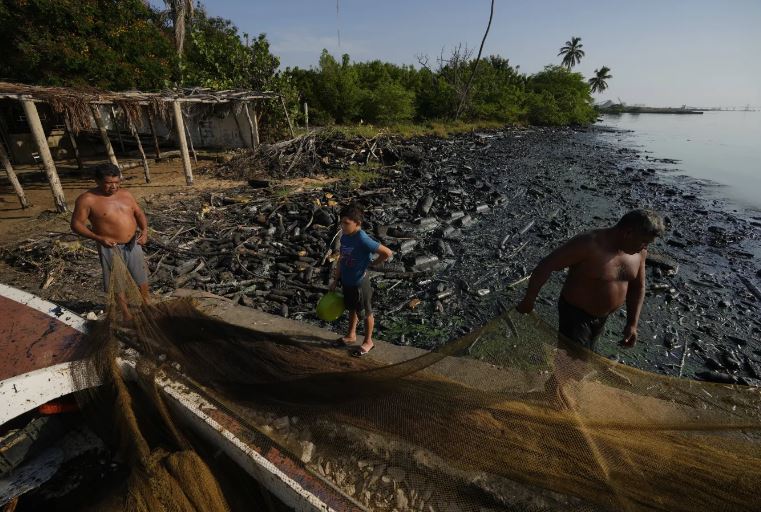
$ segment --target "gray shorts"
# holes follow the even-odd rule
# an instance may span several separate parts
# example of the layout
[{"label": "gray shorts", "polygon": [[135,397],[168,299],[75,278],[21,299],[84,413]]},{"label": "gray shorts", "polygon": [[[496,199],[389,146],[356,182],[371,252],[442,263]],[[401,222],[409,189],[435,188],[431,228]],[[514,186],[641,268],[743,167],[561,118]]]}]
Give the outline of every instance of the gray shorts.
[{"label": "gray shorts", "polygon": [[346,309],[350,312],[354,311],[358,314],[364,310],[366,316],[373,315],[372,306],[372,298],[373,292],[369,278],[366,274],[358,286],[343,286],[342,288]]},{"label": "gray shorts", "polygon": [[107,248],[98,243],[98,250],[103,273],[103,281],[104,291],[108,292],[109,288],[111,271],[113,263],[114,252],[118,251],[134,281],[139,286],[148,282],[144,255],[142,248],[136,241],[138,236],[136,234],[130,241],[124,244],[118,244],[111,248]]}]

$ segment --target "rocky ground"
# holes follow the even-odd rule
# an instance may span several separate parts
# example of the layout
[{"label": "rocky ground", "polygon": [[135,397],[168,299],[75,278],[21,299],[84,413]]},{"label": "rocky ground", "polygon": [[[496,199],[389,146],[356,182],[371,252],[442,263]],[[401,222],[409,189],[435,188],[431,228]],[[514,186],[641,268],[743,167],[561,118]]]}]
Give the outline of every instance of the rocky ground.
[{"label": "rocky ground", "polygon": [[[761,279],[758,262],[761,251],[761,213],[735,210],[703,193],[708,184],[677,176],[675,161],[657,161],[616,141],[616,133],[598,127],[586,130],[509,128],[498,132],[477,133],[445,139],[335,141],[331,144],[304,141],[268,152],[267,165],[259,165],[244,154],[207,172],[238,179],[241,166],[251,180],[249,185],[210,192],[183,192],[144,199],[153,232],[147,250],[153,290],[166,294],[179,287],[197,288],[225,295],[247,305],[315,323],[314,305],[326,288],[329,271],[335,260],[336,212],[349,201],[360,201],[368,210],[367,231],[397,252],[395,260],[374,276],[378,336],[392,342],[433,348],[478,326],[520,300],[530,269],[551,249],[580,231],[610,224],[632,207],[650,207],[665,215],[669,233],[653,245],[648,274],[648,292],[640,327],[640,344],[626,351],[616,345],[626,316],[622,310],[610,320],[600,352],[634,366],[667,374],[750,384],[761,383]],[[5,248],[0,276],[2,281],[58,301],[82,313],[102,309],[99,268],[93,247],[59,234],[45,234]],[[550,323],[555,321],[555,302],[563,276],[555,275],[544,290],[537,309]],[[293,181],[318,169],[329,178]],[[270,176],[277,165],[282,169],[276,181]],[[312,170],[304,172],[305,154]]]}]

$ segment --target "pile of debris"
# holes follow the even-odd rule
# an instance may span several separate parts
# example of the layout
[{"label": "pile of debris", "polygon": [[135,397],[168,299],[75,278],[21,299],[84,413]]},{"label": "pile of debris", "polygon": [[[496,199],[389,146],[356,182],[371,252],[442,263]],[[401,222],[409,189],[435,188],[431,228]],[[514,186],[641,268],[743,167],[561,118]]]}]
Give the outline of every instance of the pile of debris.
[{"label": "pile of debris", "polygon": [[[313,311],[316,302],[327,289],[331,269],[336,265],[340,240],[338,215],[341,207],[352,202],[360,203],[366,211],[364,230],[395,251],[396,257],[374,276],[376,283],[390,289],[405,281],[420,280],[454,262],[455,248],[464,232],[505,198],[488,184],[473,177],[470,168],[452,168],[433,173],[409,165],[379,168],[379,177],[372,186],[356,188],[347,180],[330,182],[322,189],[303,190],[281,197],[277,190],[240,188],[185,201],[169,215],[152,215],[152,226],[156,233],[149,242],[152,286],[162,293],[181,287],[200,289],[231,298],[243,304],[287,316],[303,317]],[[438,300],[444,300],[453,293],[440,283],[423,289]]]},{"label": "pile of debris", "polygon": [[255,150],[243,150],[233,155],[223,163],[204,168],[198,171],[218,178],[243,180],[255,177],[288,178],[318,175],[330,175],[339,170],[344,170],[354,165],[366,165],[370,163],[392,165],[402,161],[414,165],[419,164],[423,157],[422,149],[412,144],[405,144],[397,137],[393,137],[381,132],[369,139],[361,136],[348,137],[340,131],[330,130],[319,130],[292,139],[270,144],[262,144]]}]

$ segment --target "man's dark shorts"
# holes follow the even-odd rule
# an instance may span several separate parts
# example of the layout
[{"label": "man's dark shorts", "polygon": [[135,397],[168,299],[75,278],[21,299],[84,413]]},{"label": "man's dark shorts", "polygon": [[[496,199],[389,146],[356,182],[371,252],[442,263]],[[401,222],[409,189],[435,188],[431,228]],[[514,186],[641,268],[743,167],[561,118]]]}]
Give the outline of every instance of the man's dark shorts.
[{"label": "man's dark shorts", "polygon": [[346,309],[350,312],[354,311],[358,314],[364,310],[367,317],[373,314],[372,307],[372,296],[373,292],[369,278],[366,274],[358,286],[344,286],[342,287]]},{"label": "man's dark shorts", "polygon": [[606,322],[608,317],[596,317],[589,314],[568,302],[561,296],[558,302],[559,322],[559,332],[568,339],[579,344],[585,348],[595,352],[597,342],[604,330]]},{"label": "man's dark shorts", "polygon": [[124,244],[118,244],[111,248],[105,247],[98,243],[98,250],[103,273],[103,281],[104,291],[108,292],[110,281],[110,277],[113,266],[113,261],[114,253],[118,252],[126,266],[135,283],[139,286],[148,282],[146,266],[144,255],[142,248],[137,242],[137,234],[130,241]]}]

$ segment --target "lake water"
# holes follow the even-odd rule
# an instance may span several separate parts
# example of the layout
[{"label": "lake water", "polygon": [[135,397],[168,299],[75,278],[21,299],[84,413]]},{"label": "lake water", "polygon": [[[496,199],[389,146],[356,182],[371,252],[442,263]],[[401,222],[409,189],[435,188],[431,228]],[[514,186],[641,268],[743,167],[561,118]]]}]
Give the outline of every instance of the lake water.
[{"label": "lake water", "polygon": [[718,112],[706,112],[701,115],[639,114],[605,115],[602,125],[632,131],[631,133],[615,134],[611,135],[629,145],[636,146],[645,151],[650,158],[665,158],[681,160],[672,166],[678,173],[724,185],[711,191],[713,195],[724,198],[741,207],[761,209],[761,112],[722,111]]}]

